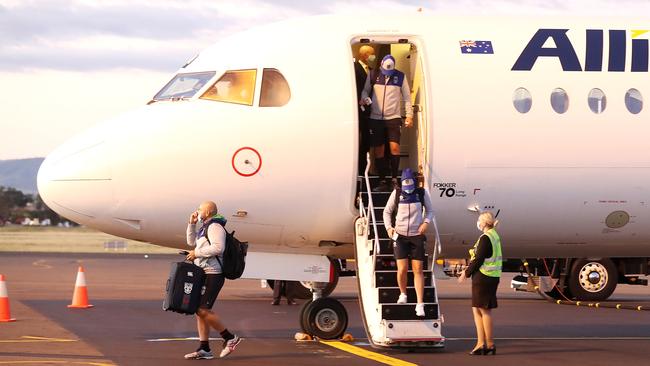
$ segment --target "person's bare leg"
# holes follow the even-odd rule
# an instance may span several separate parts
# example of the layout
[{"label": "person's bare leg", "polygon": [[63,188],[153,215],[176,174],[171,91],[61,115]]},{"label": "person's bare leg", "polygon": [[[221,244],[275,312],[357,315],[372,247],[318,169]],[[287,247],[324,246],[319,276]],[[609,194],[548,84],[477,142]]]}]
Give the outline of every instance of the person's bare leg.
[{"label": "person's bare leg", "polygon": [[408,259],[398,259],[397,262],[397,280],[399,288],[401,293],[406,294],[407,288],[407,283],[408,263]]},{"label": "person's bare leg", "polygon": [[400,143],[390,141],[389,144],[389,148],[391,156],[390,157],[390,173],[392,178],[397,178],[398,176],[400,161]]},{"label": "person's bare leg", "polygon": [[199,309],[197,315],[201,317],[207,324],[216,330],[221,333],[226,329],[220,319],[216,314],[209,310],[205,309]]},{"label": "person's bare leg", "polygon": [[423,261],[417,260],[412,260],[411,263],[412,269],[414,276],[414,281],[415,289],[417,297],[417,303],[424,303],[423,298],[424,286],[423,265]]},{"label": "person's bare leg", "polygon": [[491,348],[494,346],[493,333],[493,323],[490,309],[486,309],[480,308],[482,323],[485,335],[485,340],[487,348]]},{"label": "person's bare leg", "polygon": [[477,332],[477,342],[474,350],[481,348],[486,344],[485,338],[485,334],[482,317],[481,309],[476,307],[472,307],[473,315],[476,328]]},{"label": "person's bare leg", "polygon": [[396,142],[391,141],[390,143],[389,141],[390,151],[393,156],[399,156],[400,154],[400,144]]},{"label": "person's bare leg", "polygon": [[196,318],[197,320],[197,327],[200,341],[209,341],[209,333],[210,329],[208,323],[207,323],[197,314]]},{"label": "person's bare leg", "polygon": [[377,159],[384,158],[384,152],[385,148],[383,144],[382,145],[374,147],[374,157]]}]

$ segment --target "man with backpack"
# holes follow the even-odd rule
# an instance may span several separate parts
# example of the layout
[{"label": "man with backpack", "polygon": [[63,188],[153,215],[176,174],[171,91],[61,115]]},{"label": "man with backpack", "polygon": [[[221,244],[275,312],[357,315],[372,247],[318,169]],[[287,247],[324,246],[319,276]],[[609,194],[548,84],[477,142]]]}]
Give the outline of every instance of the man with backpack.
[{"label": "man with backpack", "polygon": [[[217,315],[211,310],[225,280],[223,261],[228,235],[225,229],[226,219],[217,213],[217,205],[211,201],[206,201],[199,206],[198,210],[191,214],[187,228],[187,244],[195,248],[187,254],[187,259],[203,269],[206,275],[200,304],[197,313],[197,323],[200,345],[196,351],[185,355],[185,359],[210,359],[215,358],[209,347],[209,338],[210,326],[218,331],[224,339],[223,348],[220,354],[221,359],[233,352],[242,339],[228,330]],[[197,223],[201,223],[200,230],[196,230]]]},{"label": "man with backpack", "polygon": [[424,234],[429,224],[433,219],[434,214],[429,193],[423,188],[416,186],[416,178],[410,167],[403,170],[401,185],[391,193],[383,212],[383,220],[389,237],[393,240],[394,252],[397,264],[397,277],[400,293],[397,303],[402,304],[407,303],[407,283],[408,263],[410,257],[417,299],[415,310],[417,316],[425,316],[423,296],[424,288],[423,263],[425,259],[425,250],[426,238]]},{"label": "man with backpack", "polygon": [[[413,124],[413,113],[409,85],[405,74],[395,68],[396,61],[392,55],[386,55],[381,62],[379,70],[368,74],[359,104],[371,110],[369,122],[369,140],[371,148],[374,152],[375,162],[379,175],[379,185],[375,187],[373,191],[391,191],[385,178],[389,171],[392,176],[392,188],[396,188],[398,184],[397,176],[400,162],[400,146],[402,121],[401,114],[401,108],[403,104],[406,116],[404,123],[405,127],[410,128]],[[385,157],[385,145],[387,139],[391,157]]]}]

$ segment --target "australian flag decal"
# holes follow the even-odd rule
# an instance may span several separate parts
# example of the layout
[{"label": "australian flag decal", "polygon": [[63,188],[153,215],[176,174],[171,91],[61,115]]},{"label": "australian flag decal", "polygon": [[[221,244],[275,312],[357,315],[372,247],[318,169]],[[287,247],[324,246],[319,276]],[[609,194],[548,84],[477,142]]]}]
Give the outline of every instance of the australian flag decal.
[{"label": "australian flag decal", "polygon": [[494,54],[494,50],[491,41],[479,41],[463,40],[459,42],[462,55],[463,54]]}]

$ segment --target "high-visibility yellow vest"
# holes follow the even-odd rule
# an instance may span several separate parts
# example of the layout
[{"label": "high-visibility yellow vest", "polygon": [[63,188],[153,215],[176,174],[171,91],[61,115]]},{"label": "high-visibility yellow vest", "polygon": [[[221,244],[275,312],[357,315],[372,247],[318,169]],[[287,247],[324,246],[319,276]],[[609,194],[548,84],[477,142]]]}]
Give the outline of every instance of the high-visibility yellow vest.
[{"label": "high-visibility yellow vest", "polygon": [[476,253],[480,240],[483,235],[487,235],[490,240],[492,247],[492,256],[484,260],[484,262],[480,268],[480,272],[489,277],[500,277],[502,270],[502,255],[500,238],[495,229],[491,229],[479,237],[473,248],[469,250],[471,260],[475,260]]}]

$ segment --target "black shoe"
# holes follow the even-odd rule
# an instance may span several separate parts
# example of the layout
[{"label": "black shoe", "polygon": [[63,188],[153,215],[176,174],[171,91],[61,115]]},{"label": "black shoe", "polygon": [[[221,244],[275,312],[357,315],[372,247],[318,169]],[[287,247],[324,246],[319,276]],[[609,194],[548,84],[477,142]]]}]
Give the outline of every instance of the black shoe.
[{"label": "black shoe", "polygon": [[390,189],[386,181],[385,180],[381,180],[378,185],[374,188],[371,190],[374,192],[386,192],[390,191]]},{"label": "black shoe", "polygon": [[290,305],[297,305],[297,301],[296,303],[293,299],[287,299],[287,304]]},{"label": "black shoe", "polygon": [[492,355],[496,355],[496,347],[494,345],[490,348],[485,348],[484,351],[484,355],[489,355],[491,353]]},{"label": "black shoe", "polygon": [[280,300],[274,299],[271,304],[272,305],[276,306],[280,304]]},{"label": "black shoe", "polygon": [[485,355],[486,353],[486,347],[484,344],[482,347],[478,348],[475,349],[470,352],[469,351],[469,355]]}]

